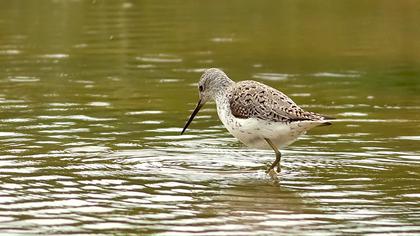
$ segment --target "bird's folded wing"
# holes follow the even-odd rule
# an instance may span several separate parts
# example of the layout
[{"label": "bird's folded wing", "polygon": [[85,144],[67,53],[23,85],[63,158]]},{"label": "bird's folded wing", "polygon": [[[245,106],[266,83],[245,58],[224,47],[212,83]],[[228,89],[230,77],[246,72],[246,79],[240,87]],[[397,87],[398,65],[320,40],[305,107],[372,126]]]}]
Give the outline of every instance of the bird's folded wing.
[{"label": "bird's folded wing", "polygon": [[291,99],[281,92],[264,84],[254,81],[240,81],[233,87],[229,97],[230,106],[232,113],[235,117],[244,119],[251,118],[257,118],[269,121],[278,122],[289,122],[307,120],[322,120],[323,117],[315,113],[305,111],[296,105]]}]

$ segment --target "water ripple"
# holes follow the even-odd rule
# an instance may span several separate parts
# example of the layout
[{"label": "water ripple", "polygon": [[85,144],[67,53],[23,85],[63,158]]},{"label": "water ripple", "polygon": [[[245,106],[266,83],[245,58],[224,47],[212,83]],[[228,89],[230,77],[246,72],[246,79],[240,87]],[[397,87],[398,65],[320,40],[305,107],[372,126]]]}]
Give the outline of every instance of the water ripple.
[{"label": "water ripple", "polygon": [[[416,55],[397,56],[402,60],[388,56],[396,52],[383,45],[369,45],[380,41],[358,39],[353,49],[356,59],[347,55],[345,61],[330,61],[342,57],[342,40],[355,37],[343,37],[338,42],[307,52],[313,45],[299,48],[303,41],[288,42],[300,27],[280,27],[277,21],[262,17],[270,8],[240,2],[253,11],[230,11],[234,5],[218,6],[172,2],[145,1],[140,4],[136,2],[27,1],[19,4],[1,3],[0,27],[5,30],[0,45],[1,76],[0,109],[0,233],[6,235],[108,235],[194,235],[365,235],[372,234],[417,235],[419,231],[420,167],[419,137],[418,71],[410,62]],[[219,120],[213,104],[208,104],[200,112],[188,133],[180,135],[188,110],[195,105],[197,81],[204,70],[214,66],[224,68],[234,80],[254,79],[264,81],[288,94],[305,109],[335,116],[331,126],[313,129],[291,146],[282,150],[282,171],[276,181],[264,172],[275,158],[272,151],[248,149],[228,134]],[[389,11],[397,20],[402,12],[418,23],[415,4],[403,11]],[[404,35],[408,45],[418,39],[409,30],[412,24],[398,24],[405,26]],[[344,29],[324,26],[338,21],[325,21],[316,29]],[[385,47],[380,60],[376,60],[372,52]],[[367,38],[380,38],[375,32],[366,28]],[[314,38],[328,41],[331,34],[321,34]],[[246,23],[252,28],[243,31],[236,23]],[[287,7],[275,9],[294,9],[293,3],[283,3]],[[52,9],[39,17],[38,9]],[[298,16],[312,18],[310,11]],[[398,37],[397,27],[388,27]],[[378,11],[370,11],[373,22]],[[31,25],[31,18],[40,20]],[[235,35],[225,34],[235,29]]]}]

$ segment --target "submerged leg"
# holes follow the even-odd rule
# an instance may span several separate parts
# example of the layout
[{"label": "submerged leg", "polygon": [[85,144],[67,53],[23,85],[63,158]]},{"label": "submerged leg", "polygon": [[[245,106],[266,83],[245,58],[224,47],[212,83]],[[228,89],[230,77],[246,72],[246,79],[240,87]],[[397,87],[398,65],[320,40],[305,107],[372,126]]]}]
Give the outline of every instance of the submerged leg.
[{"label": "submerged leg", "polygon": [[266,141],[269,145],[274,151],[276,155],[276,159],[269,168],[266,172],[267,173],[268,173],[277,166],[277,172],[280,173],[280,166],[281,154],[280,152],[275,146],[269,139],[265,138]]}]

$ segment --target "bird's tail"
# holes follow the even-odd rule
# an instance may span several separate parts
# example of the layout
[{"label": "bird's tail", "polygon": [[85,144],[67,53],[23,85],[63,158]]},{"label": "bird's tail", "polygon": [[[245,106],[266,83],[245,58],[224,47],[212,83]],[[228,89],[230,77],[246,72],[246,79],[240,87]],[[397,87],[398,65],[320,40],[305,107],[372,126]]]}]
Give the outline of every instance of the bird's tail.
[{"label": "bird's tail", "polygon": [[327,126],[332,125],[331,121],[330,123],[329,120],[333,120],[337,118],[331,116],[319,115],[321,116],[323,121],[326,121],[322,123],[318,126]]},{"label": "bird's tail", "polygon": [[324,122],[319,125],[318,126],[318,127],[323,126],[327,126],[332,125],[332,123],[327,121]]}]

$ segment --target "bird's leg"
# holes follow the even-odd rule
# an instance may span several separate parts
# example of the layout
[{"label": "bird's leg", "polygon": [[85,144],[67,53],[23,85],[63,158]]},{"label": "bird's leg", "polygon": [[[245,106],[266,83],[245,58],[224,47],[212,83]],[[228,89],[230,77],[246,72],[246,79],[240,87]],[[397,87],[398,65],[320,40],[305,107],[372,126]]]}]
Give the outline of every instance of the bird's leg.
[{"label": "bird's leg", "polygon": [[269,168],[266,172],[267,173],[268,173],[272,170],[277,166],[277,172],[280,173],[280,166],[281,154],[280,152],[271,141],[270,139],[265,138],[266,141],[269,145],[274,151],[276,155],[276,159]]}]

